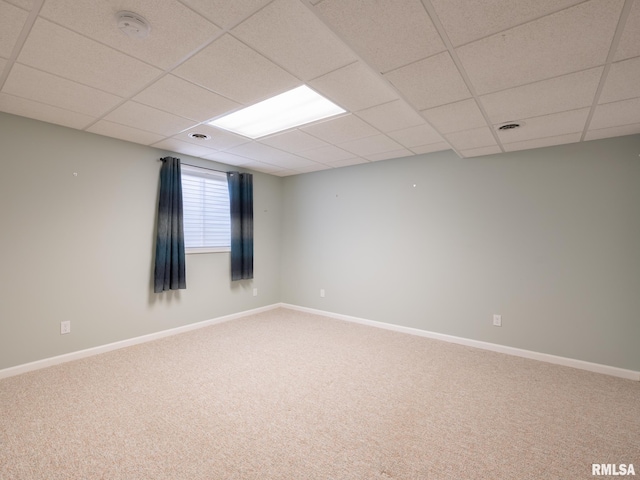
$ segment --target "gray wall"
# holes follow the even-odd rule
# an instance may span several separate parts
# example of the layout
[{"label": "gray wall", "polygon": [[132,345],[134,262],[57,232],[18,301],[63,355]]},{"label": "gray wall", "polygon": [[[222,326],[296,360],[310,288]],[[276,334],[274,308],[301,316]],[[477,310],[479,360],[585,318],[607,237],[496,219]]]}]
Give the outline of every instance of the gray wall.
[{"label": "gray wall", "polygon": [[[450,151],[284,178],[282,300],[287,303],[634,370],[640,368],[640,138],[635,136],[461,160]],[[492,327],[493,313],[503,314],[503,327]],[[326,289],[326,298],[320,298],[319,290]]]},{"label": "gray wall", "polygon": [[[187,256],[188,290],[157,295],[152,293],[154,227],[160,158],[168,152],[0,113],[0,369],[283,301],[288,303],[640,371],[640,214],[640,135],[464,160],[445,152],[284,178],[255,173],[256,266],[254,282],[230,283],[228,253]],[[58,323],[72,320],[72,334],[60,336]],[[503,314],[502,328],[490,326],[493,312]],[[179,154],[186,163],[206,165],[205,161]],[[259,297],[252,297],[252,288],[259,288]]]},{"label": "gray wall", "polygon": [[[279,302],[281,211],[281,178],[258,173],[254,175],[255,205],[255,277],[253,281],[229,282],[229,253],[187,255],[187,290],[157,294],[152,293],[155,218],[160,164],[157,160],[168,153],[152,148],[0,113],[0,369]],[[61,336],[59,332],[61,320],[71,320],[72,334]],[[186,163],[205,165],[209,162],[177,154]],[[253,287],[260,289],[257,297],[252,296]]]}]

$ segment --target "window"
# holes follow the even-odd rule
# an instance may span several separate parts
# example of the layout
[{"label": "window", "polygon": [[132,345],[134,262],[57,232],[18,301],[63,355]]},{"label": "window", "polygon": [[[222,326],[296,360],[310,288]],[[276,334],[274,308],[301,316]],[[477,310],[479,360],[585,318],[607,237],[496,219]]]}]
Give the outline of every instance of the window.
[{"label": "window", "polygon": [[226,173],[185,165],[182,165],[181,171],[182,175],[184,229],[186,253],[230,252],[230,215],[229,198]]}]

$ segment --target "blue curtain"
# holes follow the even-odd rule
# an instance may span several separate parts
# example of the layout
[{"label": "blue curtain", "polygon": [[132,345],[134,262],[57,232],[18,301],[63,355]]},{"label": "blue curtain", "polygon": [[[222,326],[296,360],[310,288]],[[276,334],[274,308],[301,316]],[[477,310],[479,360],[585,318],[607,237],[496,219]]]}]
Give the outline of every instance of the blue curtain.
[{"label": "blue curtain", "polygon": [[227,172],[230,203],[231,233],[231,281],[253,278],[253,174],[234,172]]},{"label": "blue curtain", "polygon": [[181,173],[180,159],[171,157],[161,159],[163,163],[160,173],[160,187],[158,211],[154,285],[154,292],[158,293],[168,290],[186,289],[185,254]]}]

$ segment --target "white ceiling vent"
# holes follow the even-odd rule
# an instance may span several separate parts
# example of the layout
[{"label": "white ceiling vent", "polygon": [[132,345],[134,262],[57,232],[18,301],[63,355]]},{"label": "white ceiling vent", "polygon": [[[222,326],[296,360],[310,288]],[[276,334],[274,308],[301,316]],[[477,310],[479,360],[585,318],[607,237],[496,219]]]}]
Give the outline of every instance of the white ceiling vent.
[{"label": "white ceiling vent", "polygon": [[193,132],[195,133],[190,133],[187,135],[191,138],[199,140],[207,140],[211,139],[211,136],[206,134],[198,133]]},{"label": "white ceiling vent", "polygon": [[135,13],[127,11],[121,11],[116,14],[118,28],[130,37],[141,39],[148,36],[151,28],[147,20],[141,16]]}]

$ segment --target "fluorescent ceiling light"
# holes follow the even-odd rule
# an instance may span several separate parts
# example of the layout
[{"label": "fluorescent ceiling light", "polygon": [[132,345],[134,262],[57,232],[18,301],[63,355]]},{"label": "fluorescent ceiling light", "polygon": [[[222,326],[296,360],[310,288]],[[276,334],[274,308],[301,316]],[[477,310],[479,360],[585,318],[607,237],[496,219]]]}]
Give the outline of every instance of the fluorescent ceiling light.
[{"label": "fluorescent ceiling light", "polygon": [[336,115],[346,111],[317,93],[305,85],[296,88],[213,121],[208,124],[254,139]]}]

